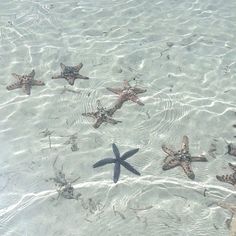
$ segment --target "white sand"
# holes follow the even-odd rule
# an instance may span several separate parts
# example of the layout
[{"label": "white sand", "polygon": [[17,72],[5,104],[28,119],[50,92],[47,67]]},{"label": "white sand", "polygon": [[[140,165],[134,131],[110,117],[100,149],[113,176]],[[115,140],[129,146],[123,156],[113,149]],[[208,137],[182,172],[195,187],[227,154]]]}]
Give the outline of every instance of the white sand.
[{"label": "white sand", "polygon": [[[232,173],[226,163],[236,161],[234,157],[225,154],[226,146],[223,138],[234,143],[236,133],[232,126],[236,121],[236,2],[232,0],[226,1],[196,1],[112,0],[53,1],[0,0],[0,66],[1,70],[0,95],[0,143],[1,147],[0,162],[0,235],[7,236],[91,236],[144,236],[207,236],[211,235],[220,236],[230,234],[224,221],[231,216],[229,211],[211,204],[220,201],[235,202],[235,189],[230,185],[217,181],[215,175]],[[96,100],[100,99],[104,106],[110,107],[118,97],[104,88],[122,86],[122,80],[135,78],[139,87],[146,88],[147,92],[139,96],[145,104],[144,108],[128,101],[113,117],[123,123],[114,126],[107,124],[96,130],[92,127],[94,120],[80,116],[84,111],[91,111],[96,108]],[[164,173],[162,166],[165,155],[160,147],[164,143],[178,149],[183,135],[188,135],[190,140],[190,151],[193,155],[206,153],[209,162],[192,164],[197,179],[190,181],[179,167]],[[128,161],[143,175],[138,177],[122,168],[119,182],[115,185],[112,180],[113,166],[92,169],[92,165],[99,160],[112,155],[111,145],[114,141],[122,153],[130,149],[139,147],[140,151]],[[54,177],[52,163],[58,154],[58,168],[63,164],[66,176],[69,180],[81,176],[74,186],[82,195],[79,201],[63,199],[53,200],[57,195],[55,184],[47,179]],[[22,90],[7,91],[6,86],[14,81],[11,72],[21,74],[28,73],[34,68],[36,72],[35,78],[46,82],[46,87],[33,87],[31,96],[24,95]],[[77,80],[72,88],[65,80],[51,80],[52,76],[60,73],[60,62],[69,65],[84,64],[80,74],[91,77],[89,81]],[[77,133],[78,151],[72,152],[69,137]],[[215,158],[207,154],[212,144],[216,146]],[[49,139],[42,132],[47,129],[54,132],[50,135],[51,147],[49,149]],[[79,93],[63,92],[64,86]]]}]

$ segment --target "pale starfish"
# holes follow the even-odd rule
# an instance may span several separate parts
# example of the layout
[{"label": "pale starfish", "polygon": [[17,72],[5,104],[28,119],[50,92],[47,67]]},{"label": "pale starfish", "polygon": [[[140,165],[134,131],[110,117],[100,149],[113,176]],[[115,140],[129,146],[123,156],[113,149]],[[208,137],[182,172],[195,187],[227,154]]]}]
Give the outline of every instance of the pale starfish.
[{"label": "pale starfish", "polygon": [[[186,174],[190,179],[194,179],[195,177],[195,175],[191,167],[191,162],[207,162],[207,159],[203,156],[191,156],[191,154],[189,152],[189,140],[187,136],[183,136],[182,145],[181,150],[175,151],[172,150],[163,145],[162,146],[163,151],[168,154],[164,162],[165,162],[162,168],[164,170],[168,170],[173,168],[177,166],[181,166]],[[170,157],[170,159],[167,158]]]},{"label": "pale starfish", "polygon": [[140,175],[140,173],[133,167],[127,162],[125,160],[132,156],[140,150],[138,148],[126,152],[121,156],[120,157],[120,153],[116,145],[116,144],[113,143],[112,146],[113,152],[115,156],[115,158],[106,158],[99,161],[94,164],[93,167],[94,168],[100,167],[105,165],[114,163],[115,164],[114,169],[114,174],[113,179],[114,183],[117,183],[118,180],[120,175],[120,167],[121,165],[127,169],[128,170],[137,175]]},{"label": "pale starfish", "polygon": [[124,87],[122,88],[113,88],[107,87],[108,90],[114,93],[119,95],[118,100],[115,105],[116,109],[122,108],[121,107],[125,101],[129,101],[129,100],[134,102],[138,104],[143,106],[144,105],[140,100],[137,95],[141,93],[147,92],[146,91],[146,89],[136,88],[138,87],[132,87],[127,80],[124,80]]},{"label": "pale starfish", "polygon": [[226,221],[227,224],[230,230],[230,236],[235,236],[236,234],[236,215],[235,217],[236,209],[236,205],[222,202],[218,203],[218,205],[219,206],[228,210],[232,213],[232,217]]},{"label": "pale starfish", "polygon": [[30,74],[26,75],[19,75],[15,73],[12,73],[12,76],[18,81],[6,87],[9,90],[13,90],[18,88],[22,88],[24,92],[28,95],[30,95],[32,86],[41,86],[45,85],[45,83],[39,80],[34,80],[35,72],[33,69],[32,72]]},{"label": "pale starfish", "polygon": [[97,111],[93,112],[82,113],[83,116],[91,117],[97,120],[93,126],[95,128],[99,128],[102,123],[107,123],[114,124],[121,123],[121,121],[118,121],[112,118],[111,116],[114,114],[115,110],[113,108],[109,109],[104,108],[101,104],[99,100],[97,102]]},{"label": "pale starfish", "polygon": [[236,186],[236,165],[234,165],[230,163],[228,163],[229,167],[234,171],[233,174],[227,175],[221,175],[223,176],[216,175],[216,177],[219,181],[228,183],[233,185]]},{"label": "pale starfish", "polygon": [[233,156],[236,156],[236,146],[234,144],[230,143],[228,143],[227,149],[228,147],[228,152],[227,153]]},{"label": "pale starfish", "polygon": [[60,63],[61,68],[62,70],[61,74],[57,76],[53,76],[52,79],[58,79],[63,78],[67,80],[70,85],[74,85],[75,80],[78,79],[85,79],[85,80],[89,79],[89,78],[78,73],[83,66],[83,64],[81,63],[76,66],[66,66],[62,63]]}]

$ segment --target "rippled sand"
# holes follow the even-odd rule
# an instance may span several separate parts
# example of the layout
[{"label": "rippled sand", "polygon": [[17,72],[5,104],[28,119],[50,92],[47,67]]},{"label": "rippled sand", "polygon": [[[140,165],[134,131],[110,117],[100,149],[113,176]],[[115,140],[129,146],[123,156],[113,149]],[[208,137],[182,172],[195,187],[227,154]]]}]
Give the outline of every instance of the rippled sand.
[{"label": "rippled sand", "polygon": [[[196,1],[112,0],[53,1],[1,0],[0,5],[0,66],[1,70],[0,91],[0,143],[1,147],[0,170],[0,234],[5,236],[32,235],[43,236],[95,236],[99,235],[126,236],[142,235],[153,236],[207,236],[212,235],[217,236],[230,235],[225,222],[232,214],[214,203],[221,201],[235,203],[235,187],[218,181],[214,175],[229,174],[228,162],[236,162],[235,156],[224,155],[227,150],[224,139],[231,142],[235,142],[236,129],[232,127],[236,122],[236,2],[232,0],[226,1]],[[148,90],[139,97],[145,103],[143,107],[130,102],[125,103],[123,107],[115,113],[114,118],[123,122],[114,126],[107,124],[96,130],[92,126],[94,120],[81,116],[83,112],[96,110],[96,101],[100,99],[104,106],[109,107],[116,101],[117,96],[108,91],[105,87],[121,87],[123,79],[132,80],[131,84]],[[162,143],[178,149],[183,135],[188,135],[190,140],[190,153],[195,154],[205,154],[209,161],[205,163],[192,163],[196,177],[195,181],[189,180],[180,168],[167,171],[161,170],[165,156],[161,148]],[[92,165],[99,160],[112,155],[111,145],[114,141],[122,152],[139,147],[140,151],[128,161],[142,174],[139,178],[122,168],[119,182],[115,185],[112,180],[113,166],[92,169]],[[56,185],[49,179],[54,177],[52,164],[58,155],[58,168],[63,165],[67,179],[81,178],[74,184],[75,192],[83,194],[78,201],[61,198],[57,199]],[[31,96],[24,95],[21,89],[7,91],[5,87],[14,81],[11,73],[28,74],[33,68],[36,72],[35,78],[46,82],[45,87],[33,87]],[[60,62],[69,65],[84,64],[80,74],[91,77],[89,81],[77,80],[72,88],[65,80],[51,80],[52,76],[60,73]]]}]

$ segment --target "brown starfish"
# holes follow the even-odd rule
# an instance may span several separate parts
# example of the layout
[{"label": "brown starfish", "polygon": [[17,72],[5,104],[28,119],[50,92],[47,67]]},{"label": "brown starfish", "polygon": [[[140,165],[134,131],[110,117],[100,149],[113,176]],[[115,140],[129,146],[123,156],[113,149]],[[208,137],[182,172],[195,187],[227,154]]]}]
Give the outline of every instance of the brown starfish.
[{"label": "brown starfish", "polygon": [[113,88],[107,87],[108,90],[114,93],[119,95],[119,97],[117,102],[115,105],[116,109],[120,109],[124,102],[129,100],[134,102],[138,104],[143,106],[144,105],[140,100],[137,95],[138,94],[146,92],[146,89],[136,88],[138,87],[132,87],[127,80],[124,80],[124,87],[122,88]]},{"label": "brown starfish", "polygon": [[195,177],[195,175],[191,167],[191,162],[207,162],[207,160],[205,157],[201,156],[191,156],[191,154],[189,152],[189,140],[187,136],[183,136],[182,145],[181,150],[175,151],[172,150],[168,148],[164,145],[162,145],[162,148],[165,153],[168,154],[164,162],[165,162],[162,168],[164,170],[168,170],[173,168],[177,166],[181,166],[186,174],[190,179],[194,179]]},{"label": "brown starfish", "polygon": [[12,76],[18,81],[6,87],[8,91],[9,90],[13,90],[19,88],[23,88],[23,91],[28,95],[30,95],[32,86],[41,86],[45,85],[45,83],[39,80],[34,80],[35,72],[33,69],[32,72],[30,74],[26,75],[19,75],[15,73],[12,73]]},{"label": "brown starfish", "polygon": [[228,143],[227,148],[228,148],[228,152],[227,152],[229,155],[236,156],[236,146],[234,144],[230,143]]},{"label": "brown starfish", "polygon": [[83,64],[81,63],[76,66],[66,66],[62,63],[60,63],[60,64],[62,71],[60,75],[54,76],[53,75],[52,79],[58,79],[63,78],[67,80],[70,85],[74,85],[75,80],[78,79],[89,79],[89,78],[78,73],[83,66]]},{"label": "brown starfish", "polygon": [[97,111],[94,112],[82,113],[83,116],[91,117],[97,120],[93,126],[95,128],[99,128],[102,123],[109,123],[114,124],[121,123],[121,121],[118,121],[112,118],[111,116],[114,114],[115,110],[114,108],[108,109],[107,109],[103,107],[102,106],[99,100],[97,102]]},{"label": "brown starfish", "polygon": [[236,165],[234,165],[230,163],[228,163],[229,167],[234,171],[234,173],[229,175],[221,175],[223,176],[216,175],[216,177],[219,181],[224,182],[231,184],[235,186],[236,184]]}]

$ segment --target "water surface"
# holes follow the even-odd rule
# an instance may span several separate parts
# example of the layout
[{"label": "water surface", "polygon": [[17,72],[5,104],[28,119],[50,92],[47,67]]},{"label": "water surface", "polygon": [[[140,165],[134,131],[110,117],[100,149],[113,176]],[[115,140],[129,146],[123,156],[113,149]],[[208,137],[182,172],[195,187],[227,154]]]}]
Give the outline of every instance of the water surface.
[{"label": "water surface", "polygon": [[[0,143],[1,147],[0,170],[0,234],[5,236],[32,235],[94,236],[99,235],[132,236],[136,235],[159,236],[220,236],[230,234],[225,222],[231,216],[230,212],[212,204],[219,201],[235,202],[235,191],[234,187],[216,180],[215,175],[231,173],[227,162],[234,162],[235,158],[226,154],[226,146],[224,139],[235,143],[235,129],[231,126],[235,124],[236,112],[236,1],[197,1],[112,0],[52,1],[2,0],[0,4],[0,66],[1,70],[0,91]],[[115,113],[114,118],[123,122],[114,126],[109,124],[94,130],[92,119],[81,116],[82,112],[95,110],[98,98],[105,107],[111,107],[118,97],[108,91],[105,87],[121,87],[124,79],[131,80],[131,84],[148,90],[139,97],[146,106],[140,106],[129,101]],[[165,156],[161,148],[162,143],[178,150],[183,135],[188,135],[190,142],[190,151],[193,155],[205,154],[208,159],[208,163],[194,163],[192,166],[196,176],[195,181],[189,180],[180,168],[167,171],[161,170]],[[93,170],[92,165],[99,160],[112,155],[111,145],[114,141],[118,145],[122,153],[130,149],[140,148],[139,152],[128,161],[143,174],[139,178],[123,168],[118,185],[112,182],[113,166],[107,166]],[[55,183],[49,179],[54,177],[53,162],[58,155],[57,167],[63,166],[67,179],[81,178],[74,184],[75,192],[83,194],[78,201],[58,198]],[[37,72],[35,78],[46,82],[45,87],[33,87],[31,96],[27,96],[19,89],[8,92],[5,87],[14,81],[10,73],[27,74],[33,69]],[[51,80],[52,76],[60,73],[60,62],[69,65],[84,64],[80,74],[91,77],[88,81],[77,80],[72,88],[65,80]],[[72,149],[72,140],[76,143],[78,150]],[[207,152],[213,147],[217,149],[213,152]]]}]

